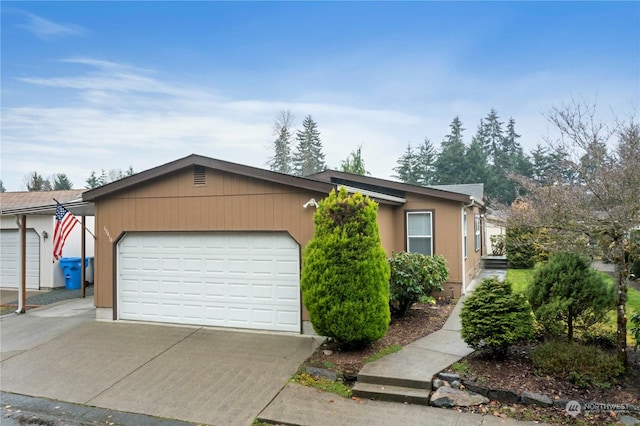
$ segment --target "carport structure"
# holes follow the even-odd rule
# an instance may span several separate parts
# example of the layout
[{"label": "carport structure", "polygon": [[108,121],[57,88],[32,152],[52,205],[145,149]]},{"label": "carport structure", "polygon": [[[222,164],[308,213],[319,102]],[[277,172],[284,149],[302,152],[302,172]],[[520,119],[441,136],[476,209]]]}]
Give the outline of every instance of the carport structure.
[{"label": "carport structure", "polygon": [[[4,219],[13,217],[17,226],[17,244],[5,247],[3,251],[3,256],[14,255],[17,263],[15,267],[18,277],[18,306],[17,313],[25,313],[26,293],[28,285],[28,259],[27,255],[30,245],[34,244],[31,240],[35,238],[38,248],[40,243],[39,238],[44,241],[48,238],[53,238],[52,228],[38,232],[29,228],[32,222],[42,223],[41,218],[46,217],[53,218],[56,213],[56,196],[66,209],[79,219],[79,224],[85,232],[80,232],[81,238],[81,263],[85,266],[86,254],[86,218],[95,214],[94,204],[82,200],[81,195],[84,190],[73,190],[69,191],[48,191],[28,193],[2,193],[2,202],[0,208],[0,216]],[[81,296],[85,298],[85,268],[81,268]],[[37,251],[34,256],[38,257],[42,254]],[[52,219],[50,225],[54,224]]]}]

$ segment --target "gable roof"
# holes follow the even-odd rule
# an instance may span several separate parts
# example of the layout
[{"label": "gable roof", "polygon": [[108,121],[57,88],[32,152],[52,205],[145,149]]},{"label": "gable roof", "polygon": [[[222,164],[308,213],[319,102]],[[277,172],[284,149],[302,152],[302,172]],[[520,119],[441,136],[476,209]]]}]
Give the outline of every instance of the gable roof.
[{"label": "gable roof", "polygon": [[147,170],[83,193],[83,200],[92,201],[125,189],[160,178],[167,174],[195,166],[201,166],[221,171],[254,178],[262,180],[320,192],[330,192],[333,186],[324,182],[306,178],[289,175],[244,165],[211,158],[194,154]]},{"label": "gable roof", "polygon": [[[191,155],[153,168],[91,190],[82,193],[82,200],[90,202],[133,187],[141,184],[159,179],[168,174],[194,166],[201,166],[225,172],[290,186],[324,193],[328,193],[337,186],[343,185],[349,189],[361,190],[368,195],[382,202],[394,204],[402,204],[406,193],[410,193],[447,200],[469,203],[473,200],[468,194],[430,187],[425,187],[331,170],[327,170],[307,177],[300,177],[211,158],[195,154]],[[481,197],[475,201],[482,201]]]},{"label": "gable roof", "polygon": [[[359,175],[333,170],[325,170],[325,171],[311,175],[310,178],[321,180],[339,185],[352,186],[359,188],[370,190],[393,196],[403,197],[407,193],[415,194],[442,199],[467,203],[472,201],[469,194],[438,188],[415,185],[394,181]],[[482,197],[475,200],[481,201]]]}]

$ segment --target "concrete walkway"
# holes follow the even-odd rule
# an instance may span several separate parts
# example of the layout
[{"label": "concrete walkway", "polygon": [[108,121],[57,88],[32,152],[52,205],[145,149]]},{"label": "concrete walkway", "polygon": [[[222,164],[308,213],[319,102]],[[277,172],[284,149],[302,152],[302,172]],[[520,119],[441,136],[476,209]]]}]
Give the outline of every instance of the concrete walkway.
[{"label": "concrete walkway", "polygon": [[470,413],[463,413],[453,410],[418,405],[362,399],[347,399],[331,393],[322,392],[314,388],[302,386],[291,382],[280,393],[258,416],[258,420],[279,425],[347,426],[430,425],[446,426],[525,425],[540,425],[540,423],[518,421],[513,419]]},{"label": "concrete walkway", "polygon": [[[322,393],[313,388],[304,387],[289,383],[270,405],[258,415],[259,420],[276,424],[305,425],[378,425],[399,424],[424,425],[428,424],[441,425],[518,425],[534,423],[498,418],[491,415],[473,414],[415,404],[404,404],[375,400],[367,398],[345,399],[333,394]],[[370,389],[374,396],[377,392],[402,392],[421,391],[427,400],[433,376],[473,351],[461,338],[461,324],[460,313],[463,301],[482,279],[494,276],[504,280],[506,274],[506,270],[483,270],[470,284],[466,295],[459,300],[442,329],[406,346],[402,351],[386,356],[363,367],[358,376],[357,388],[364,379],[366,383],[365,388]],[[404,400],[412,402],[421,400],[417,393]]]}]

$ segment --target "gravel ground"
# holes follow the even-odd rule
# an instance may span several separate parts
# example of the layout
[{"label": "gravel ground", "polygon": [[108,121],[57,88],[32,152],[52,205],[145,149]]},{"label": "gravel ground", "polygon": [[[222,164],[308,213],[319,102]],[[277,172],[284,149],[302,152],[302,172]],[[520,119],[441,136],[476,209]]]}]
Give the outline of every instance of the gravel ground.
[{"label": "gravel ground", "polygon": [[[56,289],[27,297],[26,304],[30,306],[34,306],[46,305],[74,298],[80,298],[81,294],[81,290],[68,290],[64,288]],[[94,289],[93,285],[85,287],[85,297],[92,297],[94,293]],[[17,297],[16,299],[4,304],[3,306],[12,305],[18,305]]]}]

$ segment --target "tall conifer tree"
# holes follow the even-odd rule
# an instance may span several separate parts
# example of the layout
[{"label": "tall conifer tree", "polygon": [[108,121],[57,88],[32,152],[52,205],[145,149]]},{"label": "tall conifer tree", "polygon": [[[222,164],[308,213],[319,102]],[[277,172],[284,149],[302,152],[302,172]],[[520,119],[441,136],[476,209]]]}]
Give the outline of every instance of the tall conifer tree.
[{"label": "tall conifer tree", "polygon": [[296,138],[297,144],[296,149],[293,155],[293,170],[295,175],[302,176],[306,176],[323,171],[325,168],[325,156],[322,150],[322,144],[320,138],[320,133],[317,128],[317,124],[313,120],[311,115],[307,115],[303,121],[303,129],[296,132]]}]

